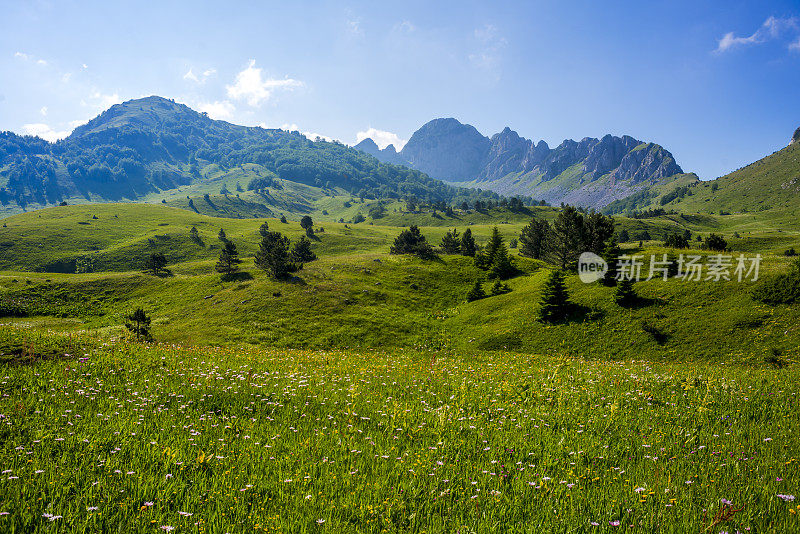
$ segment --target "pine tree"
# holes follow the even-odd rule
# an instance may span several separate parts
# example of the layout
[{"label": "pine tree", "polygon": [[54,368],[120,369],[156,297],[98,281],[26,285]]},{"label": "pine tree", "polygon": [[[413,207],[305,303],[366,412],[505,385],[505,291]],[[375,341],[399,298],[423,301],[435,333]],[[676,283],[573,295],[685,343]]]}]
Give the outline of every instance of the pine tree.
[{"label": "pine tree", "polygon": [[294,244],[290,256],[292,261],[296,263],[306,263],[317,259],[317,257],[311,248],[311,241],[302,235],[301,239]]},{"label": "pine tree", "polygon": [[501,236],[497,227],[493,227],[492,234],[489,241],[485,246],[484,251],[487,257],[488,261],[490,265],[494,262],[496,252],[502,248],[505,249],[502,236]]},{"label": "pine tree", "polygon": [[608,269],[601,281],[602,284],[606,286],[612,286],[616,284],[616,279],[618,271],[619,259],[622,254],[622,250],[614,239],[612,238],[603,252],[602,257],[607,262]]},{"label": "pine tree", "polygon": [[501,241],[500,245],[494,252],[489,269],[489,278],[493,279],[497,278],[503,280],[512,276],[515,270],[505,245]]},{"label": "pine tree", "polygon": [[288,224],[288,222],[285,216],[286,215],[281,214],[280,221],[280,222],[284,224]]},{"label": "pine tree", "polygon": [[264,237],[269,231],[269,226],[267,221],[266,221],[262,223],[262,224],[259,228],[259,233],[261,237]]},{"label": "pine tree", "polygon": [[221,228],[218,234],[218,239],[221,241],[225,242],[227,239],[227,237],[225,231]]},{"label": "pine tree", "polygon": [[467,295],[467,301],[470,302],[482,299],[486,297],[486,295],[482,287],[482,284],[480,280],[477,280]]},{"label": "pine tree", "polygon": [[543,322],[556,322],[565,320],[568,316],[571,305],[566,287],[563,270],[553,270],[543,286],[538,315],[538,319]]},{"label": "pine tree", "polygon": [[262,239],[258,251],[255,256],[254,261],[256,266],[269,272],[273,278],[278,279],[286,278],[288,274],[296,271],[298,267],[290,261],[289,248],[290,240],[278,232],[273,231],[267,233]]},{"label": "pine tree", "polygon": [[633,286],[634,283],[632,278],[625,277],[618,281],[614,297],[615,302],[620,306],[627,307],[635,303],[638,297]]},{"label": "pine tree", "polygon": [[199,233],[196,227],[192,226],[189,233],[190,239],[194,242],[202,245],[202,241],[199,235]]},{"label": "pine tree", "polygon": [[390,254],[413,254],[423,259],[431,259],[436,256],[431,246],[415,224],[407,229],[402,231],[395,239],[393,244],[390,248]]},{"label": "pine tree", "polygon": [[446,254],[459,254],[461,247],[460,234],[456,229],[452,229],[446,233],[443,237],[441,241],[441,245],[442,251]]},{"label": "pine tree", "polygon": [[574,206],[565,206],[553,223],[552,230],[549,234],[547,250],[553,262],[562,269],[569,267],[577,261],[578,256],[582,253],[585,242],[585,228],[583,216]]},{"label": "pine tree", "polygon": [[467,228],[464,232],[461,239],[461,254],[465,256],[474,257],[476,253],[477,249],[474,239],[472,235],[471,229]]},{"label": "pine tree", "polygon": [[134,313],[127,316],[125,326],[131,333],[135,334],[137,340],[145,340],[147,341],[152,339],[150,331],[151,318],[144,312],[142,308],[137,308]]},{"label": "pine tree", "polygon": [[165,273],[168,271],[166,269],[167,261],[163,253],[157,252],[151,254],[145,262],[145,271],[149,271],[153,274],[157,276]]},{"label": "pine tree", "polygon": [[495,296],[510,292],[510,289],[508,285],[502,282],[498,278],[494,283],[491,289],[491,295]]},{"label": "pine tree", "polygon": [[238,252],[235,244],[231,241],[227,239],[220,253],[218,261],[215,267],[216,271],[224,274],[225,275],[230,275],[239,269],[238,265],[241,261],[238,256]]}]

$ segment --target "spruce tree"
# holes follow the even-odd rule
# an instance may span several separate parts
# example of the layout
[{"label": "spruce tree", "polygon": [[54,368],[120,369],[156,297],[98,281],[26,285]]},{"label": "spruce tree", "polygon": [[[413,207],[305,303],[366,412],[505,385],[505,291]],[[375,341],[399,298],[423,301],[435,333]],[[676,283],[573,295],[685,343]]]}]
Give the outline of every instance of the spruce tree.
[{"label": "spruce tree", "polygon": [[624,307],[628,307],[634,304],[638,298],[638,297],[633,286],[634,282],[632,278],[625,277],[618,281],[614,297],[615,302],[619,305]]},{"label": "spruce tree", "polygon": [[289,273],[295,272],[298,267],[290,261],[289,247],[290,243],[289,239],[278,232],[272,231],[263,236],[259,249],[254,258],[255,265],[260,268],[270,273],[273,278],[278,279],[283,279],[287,277]]},{"label": "spruce tree", "polygon": [[472,235],[471,229],[467,228],[464,232],[461,239],[461,254],[465,256],[474,257],[476,253],[477,249],[474,239]]},{"label": "spruce tree", "polygon": [[128,330],[135,335],[137,340],[143,340],[148,341],[152,339],[150,331],[151,318],[144,312],[142,308],[137,308],[134,313],[127,316],[125,325]]},{"label": "spruce tree", "polygon": [[149,271],[153,274],[157,276],[161,274],[165,274],[167,271],[166,269],[167,261],[163,253],[157,252],[151,254],[145,262],[145,271]]},{"label": "spruce tree", "polygon": [[502,282],[498,278],[494,283],[491,289],[491,295],[495,296],[510,292],[510,289],[508,285]]},{"label": "spruce tree", "polygon": [[512,276],[515,270],[505,245],[501,242],[498,248],[494,252],[491,263],[489,267],[489,278],[494,279],[499,279],[503,280]]},{"label": "spruce tree", "polygon": [[442,251],[446,254],[459,254],[461,247],[460,235],[456,228],[447,232],[443,237],[441,241],[441,245]]},{"label": "spruce tree", "polygon": [[494,262],[495,255],[501,248],[505,249],[502,236],[501,236],[497,227],[493,227],[492,234],[489,241],[485,246],[484,251],[487,257],[488,261],[490,265]]},{"label": "spruce tree", "polygon": [[563,270],[553,270],[543,286],[538,315],[538,319],[543,322],[557,322],[565,320],[568,316],[571,305],[566,287]]},{"label": "spruce tree", "polygon": [[266,221],[262,223],[262,224],[259,228],[259,233],[261,237],[264,237],[269,231],[269,226],[267,221]]},{"label": "spruce tree", "polygon": [[602,257],[607,262],[608,269],[601,282],[604,286],[612,286],[616,284],[616,279],[618,271],[619,259],[622,254],[622,250],[614,239],[612,238],[603,252]]},{"label": "spruce tree", "polygon": [[586,238],[584,219],[582,215],[575,207],[566,205],[562,210],[553,223],[552,230],[549,234],[547,250],[552,258],[552,262],[562,269],[570,267],[576,262],[585,244]]},{"label": "spruce tree", "polygon": [[227,237],[225,231],[221,228],[218,234],[218,239],[221,241],[225,242],[227,239]]},{"label": "spruce tree", "polygon": [[202,244],[202,241],[199,235],[199,233],[196,227],[192,226],[189,233],[190,239],[194,242],[198,244]]},{"label": "spruce tree", "polygon": [[486,297],[486,295],[482,287],[482,284],[480,280],[477,280],[467,295],[467,301],[470,302],[482,299]]},{"label": "spruce tree", "polygon": [[220,253],[218,261],[215,267],[215,270],[226,275],[230,275],[239,269],[238,265],[241,261],[238,256],[238,252],[235,244],[231,241],[227,239]]},{"label": "spruce tree", "polygon": [[393,244],[390,248],[390,254],[413,254],[423,259],[431,259],[436,256],[431,246],[415,224],[407,229],[402,231],[395,239]]},{"label": "spruce tree", "polygon": [[296,263],[306,263],[317,259],[317,257],[311,248],[311,241],[304,236],[302,236],[293,246],[290,256],[292,261]]}]

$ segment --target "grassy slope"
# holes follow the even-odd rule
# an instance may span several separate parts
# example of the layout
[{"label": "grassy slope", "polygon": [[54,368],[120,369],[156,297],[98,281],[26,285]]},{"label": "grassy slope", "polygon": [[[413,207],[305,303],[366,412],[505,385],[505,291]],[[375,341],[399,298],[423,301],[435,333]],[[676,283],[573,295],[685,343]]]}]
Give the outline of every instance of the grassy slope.
[{"label": "grassy slope", "polygon": [[[320,259],[307,265],[300,274],[305,285],[274,282],[253,266],[251,256],[255,252],[261,220],[216,219],[165,206],[122,204],[55,208],[6,219],[8,228],[0,228],[0,246],[12,242],[1,257],[3,269],[17,269],[81,255],[94,246],[97,268],[120,271],[80,275],[8,272],[0,276],[0,294],[7,301],[24,302],[40,315],[63,316],[74,329],[77,317],[84,327],[118,332],[125,313],[140,305],[155,317],[155,333],[159,339],[198,343],[253,343],[277,346],[324,347],[441,345],[461,348],[510,349],[528,352],[590,355],[602,358],[645,356],[671,359],[692,356],[761,360],[773,350],[793,352],[800,343],[800,315],[796,307],[764,307],[750,300],[748,283],[643,282],[637,290],[653,304],[630,311],[612,303],[612,290],[569,279],[574,298],[594,319],[547,327],[533,320],[545,271],[538,262],[517,258],[524,274],[510,281],[512,293],[466,304],[463,297],[480,274],[467,258],[446,256],[434,263],[387,255],[389,245],[400,227],[327,223],[313,246]],[[619,220],[632,234],[644,228],[654,236],[689,228],[696,233],[718,232],[728,237],[736,251],[765,253],[764,272],[781,270],[787,261],[780,253],[791,244],[800,249],[800,232],[775,227],[783,220],[748,214],[732,216],[673,216],[640,220]],[[251,278],[225,283],[212,270],[221,242],[216,238],[220,225],[239,247]],[[160,279],[134,271],[152,250],[166,250],[173,276]],[[297,239],[302,233],[298,223],[269,220],[270,227]],[[644,322],[656,327],[667,337],[662,346],[643,330]],[[523,223],[498,224],[506,240],[517,235]],[[437,243],[446,229],[445,225],[422,228],[432,242]],[[491,224],[474,224],[469,226],[482,242],[491,232]],[[188,240],[188,230],[194,224],[201,233],[203,246]],[[651,241],[642,254],[663,253]],[[538,214],[550,217],[554,210],[544,209]]]},{"label": "grassy slope", "polygon": [[685,212],[719,213],[720,210],[731,212],[754,212],[770,210],[788,212],[795,216],[800,215],[800,143],[795,143],[747,166],[715,180],[703,182],[692,189],[694,194],[666,205],[664,209],[674,209]]}]

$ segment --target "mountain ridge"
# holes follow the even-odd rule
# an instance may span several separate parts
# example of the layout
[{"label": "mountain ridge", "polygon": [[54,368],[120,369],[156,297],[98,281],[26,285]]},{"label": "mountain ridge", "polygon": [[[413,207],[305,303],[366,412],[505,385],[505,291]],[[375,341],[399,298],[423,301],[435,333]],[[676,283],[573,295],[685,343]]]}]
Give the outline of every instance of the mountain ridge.
[{"label": "mountain ridge", "polygon": [[588,207],[601,207],[619,198],[623,198],[652,184],[659,183],[684,173],[670,152],[656,143],[646,143],[626,135],[619,137],[608,134],[599,139],[586,137],[578,141],[567,139],[552,150],[545,141],[533,142],[507,127],[490,138],[483,135],[477,129],[454,118],[438,118],[430,121],[417,130],[399,153],[392,149],[379,150],[374,141],[365,139],[354,147],[385,161],[400,162],[450,183],[489,189],[502,194],[523,194],[555,203],[567,201]]},{"label": "mountain ridge", "polygon": [[209,176],[235,170],[240,178],[235,187],[240,192],[279,189],[283,181],[311,186],[327,194],[347,194],[369,198],[405,198],[412,196],[431,202],[496,199],[498,194],[454,187],[432,178],[420,171],[393,164],[387,164],[339,142],[311,141],[298,132],[242,126],[213,119],[171,99],[152,96],[115,105],[75,130],[66,138],[53,143],[34,137],[18,135],[12,132],[0,132],[0,211],[12,213],[65,201],[136,201],[188,187],[215,193],[234,189],[223,184],[209,191]]}]

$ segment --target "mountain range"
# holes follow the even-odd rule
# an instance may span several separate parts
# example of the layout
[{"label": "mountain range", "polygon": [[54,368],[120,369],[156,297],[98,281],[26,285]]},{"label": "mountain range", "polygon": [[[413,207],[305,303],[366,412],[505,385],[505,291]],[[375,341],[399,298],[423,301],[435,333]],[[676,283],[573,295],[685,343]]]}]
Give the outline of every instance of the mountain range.
[{"label": "mountain range", "polygon": [[[508,128],[488,138],[471,126],[450,118],[432,120],[415,132],[399,153],[392,145],[381,150],[371,138],[350,147],[338,142],[311,141],[299,132],[240,126],[216,120],[172,100],[154,96],[117,104],[55,143],[10,132],[0,132],[0,214],[9,214],[59,203],[125,201],[161,202],[198,211],[191,200],[216,195],[235,202],[228,207],[240,216],[281,213],[311,213],[327,197],[341,196],[374,199],[407,199],[412,197],[441,206],[514,195],[555,204],[562,202],[617,213],[659,208],[698,212],[759,210],[800,207],[800,129],[794,132],[788,147],[715,181],[700,182],[695,174],[685,174],[669,151],[657,144],[640,141],[630,136],[566,140],[552,149],[544,141],[532,142]],[[212,199],[205,202],[216,212]]]},{"label": "mountain range", "polygon": [[299,184],[305,193],[312,189],[318,195],[350,195],[368,198],[405,198],[411,196],[427,201],[452,203],[497,198],[497,194],[456,187],[431,178],[422,172],[407,167],[383,163],[372,157],[338,142],[311,141],[298,132],[240,126],[217,120],[167,98],[152,96],[115,105],[84,125],[77,128],[65,139],[51,143],[37,137],[22,136],[9,132],[0,132],[0,203],[4,212],[10,213],[67,201],[71,202],[160,200],[178,191],[219,193],[235,187],[238,192],[257,191],[267,203],[273,191]]},{"label": "mountain range", "polygon": [[563,202],[598,208],[654,185],[667,183],[683,175],[683,171],[669,151],[654,143],[646,143],[629,136],[618,137],[607,135],[600,139],[587,137],[577,142],[569,139],[552,149],[543,140],[536,143],[520,136],[508,127],[490,138],[483,135],[474,127],[452,118],[439,118],[428,122],[415,132],[399,153],[392,144],[381,150],[372,139],[364,139],[354,147],[385,162],[409,166],[441,180],[464,186],[488,189],[506,195],[525,195],[555,203]]}]

